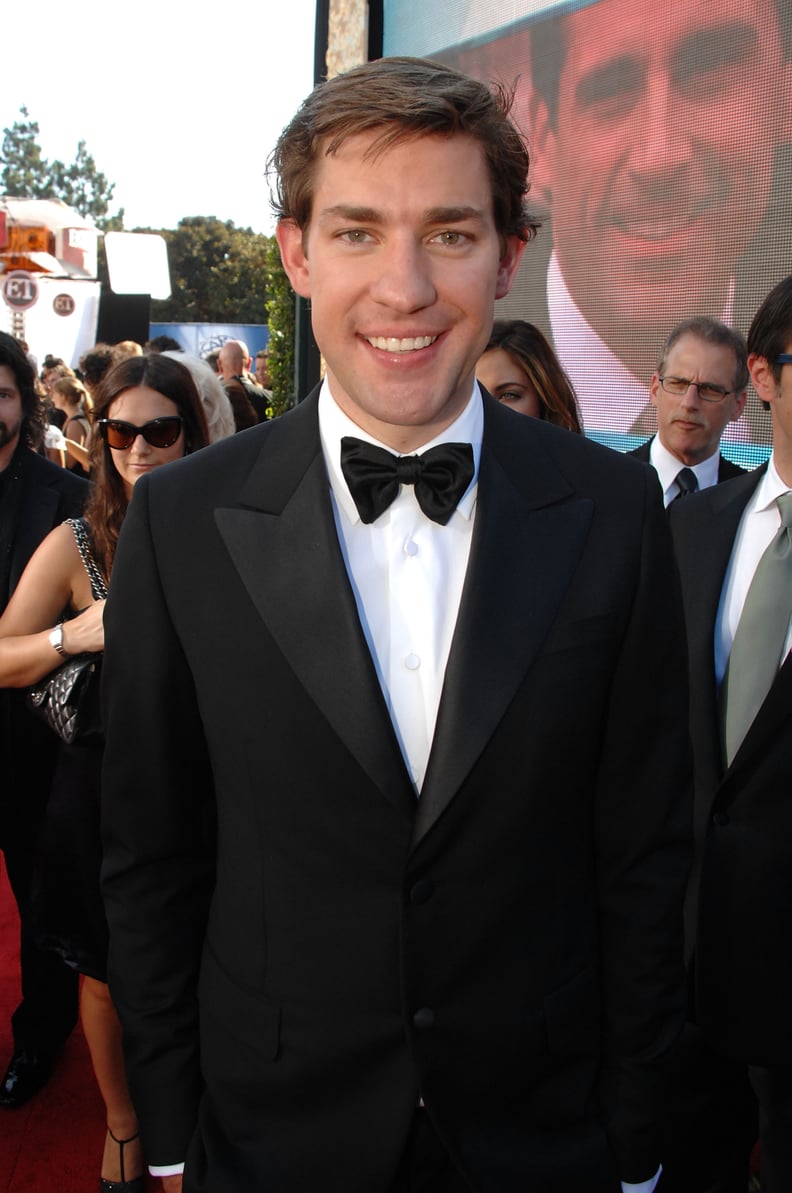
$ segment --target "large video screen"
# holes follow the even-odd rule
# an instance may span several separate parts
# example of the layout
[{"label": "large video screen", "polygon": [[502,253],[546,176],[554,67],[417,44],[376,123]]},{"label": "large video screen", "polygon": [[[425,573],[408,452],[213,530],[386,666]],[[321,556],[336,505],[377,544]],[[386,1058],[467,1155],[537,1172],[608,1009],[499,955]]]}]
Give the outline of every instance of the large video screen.
[{"label": "large video screen", "polygon": [[[513,293],[497,305],[496,316],[530,319],[549,335],[578,395],[587,434],[624,449],[644,441],[656,426],[648,390],[661,345],[676,322],[706,314],[746,331],[757,307],[770,288],[792,270],[792,0],[660,0],[649,6],[626,0],[549,3],[538,0],[446,0],[436,7],[421,0],[384,0],[383,53],[434,57],[477,77],[515,86],[515,115],[528,140],[532,158],[529,199],[543,226],[527,250]],[[723,435],[726,455],[750,466],[767,457],[771,422],[751,392],[744,415]]]}]

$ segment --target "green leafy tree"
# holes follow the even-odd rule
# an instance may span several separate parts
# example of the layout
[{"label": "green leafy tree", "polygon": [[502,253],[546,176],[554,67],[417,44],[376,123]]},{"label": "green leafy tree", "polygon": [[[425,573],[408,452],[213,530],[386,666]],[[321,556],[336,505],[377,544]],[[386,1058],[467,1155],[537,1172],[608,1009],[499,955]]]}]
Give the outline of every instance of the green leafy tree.
[{"label": "green leafy tree", "polygon": [[69,165],[57,159],[51,162],[43,156],[38,141],[40,125],[31,119],[27,107],[20,108],[21,119],[3,130],[2,149],[0,153],[0,183],[4,194],[18,198],[59,199],[76,209],[83,217],[91,218],[102,231],[123,229],[123,209],[108,215],[115,187],[99,169],[84,140],[79,141],[75,161]]},{"label": "green leafy tree", "polygon": [[171,299],[152,302],[152,322],[234,322],[260,324],[267,322],[267,283],[266,260],[268,238],[251,230],[237,228],[232,221],[221,221],[214,217],[195,216],[181,219],[176,229],[136,229],[136,231],[156,231],[167,242],[172,288]]},{"label": "green leafy tree", "polygon": [[284,271],[276,239],[273,235],[268,241],[266,263],[268,292],[267,309],[269,320],[268,364],[272,385],[272,408],[275,415],[283,413],[294,405],[295,369],[295,294]]}]

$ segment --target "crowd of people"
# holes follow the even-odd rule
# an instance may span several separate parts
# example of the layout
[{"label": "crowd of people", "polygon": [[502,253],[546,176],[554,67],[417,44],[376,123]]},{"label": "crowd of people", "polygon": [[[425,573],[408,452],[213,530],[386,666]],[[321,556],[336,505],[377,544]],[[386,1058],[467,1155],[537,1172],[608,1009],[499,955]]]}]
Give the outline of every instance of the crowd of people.
[{"label": "crowd of people", "polygon": [[[385,58],[318,86],[283,133],[275,153],[279,249],[293,289],[308,300],[327,374],[286,418],[267,420],[267,361],[229,340],[212,368],[167,344],[96,346],[77,376],[50,357],[37,377],[20,344],[0,334],[0,679],[6,784],[0,838],[20,914],[23,994],[0,1109],[23,1105],[49,1077],[79,1011],[107,1114],[102,1193],[143,1193],[145,1164],[168,1193],[351,1193],[747,1193],[757,1140],[763,1193],[792,1189],[792,1116],[789,931],[792,924],[790,679],[792,635],[792,276],[761,302],[746,340],[726,323],[697,313],[667,329],[647,385],[658,430],[628,457],[585,439],[575,387],[542,331],[523,320],[492,320],[493,302],[507,294],[532,230],[525,203],[528,156],[504,95],[436,63]],[[67,745],[32,717],[22,695],[63,661],[87,652],[102,657],[103,735]],[[720,454],[721,435],[744,411],[749,379],[771,416],[775,442],[768,465],[748,474]]]}]

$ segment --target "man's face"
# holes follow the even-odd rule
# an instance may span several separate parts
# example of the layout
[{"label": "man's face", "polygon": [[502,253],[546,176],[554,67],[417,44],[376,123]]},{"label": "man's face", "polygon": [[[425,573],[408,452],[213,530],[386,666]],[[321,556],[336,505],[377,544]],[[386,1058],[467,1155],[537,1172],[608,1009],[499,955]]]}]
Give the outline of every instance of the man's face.
[{"label": "man's face", "polygon": [[654,374],[651,386],[651,400],[657,409],[658,433],[661,443],[684,464],[690,466],[709,458],[717,450],[723,432],[728,422],[738,420],[746,401],[745,391],[734,394],[736,358],[731,348],[706,342],[693,335],[686,335],[677,340],[667,355],[663,371],[664,378],[679,378],[713,385],[730,392],[719,402],[707,401],[701,398],[697,389],[690,385],[682,395],[671,394],[662,387],[658,373]]},{"label": "man's face", "polygon": [[256,371],[255,373],[257,382],[264,388],[270,389],[271,381],[268,369],[268,355],[256,355]]},{"label": "man's face", "polygon": [[534,101],[533,118],[538,180],[551,197],[554,244],[570,291],[589,321],[603,334],[622,323],[653,322],[653,313],[666,327],[693,313],[722,317],[736,261],[750,242],[767,207],[775,146],[788,132],[789,67],[782,64],[775,0],[711,0],[693,5],[686,0],[643,6],[631,0],[602,0],[565,17],[566,55],[561,73],[557,125],[553,128],[542,100]]},{"label": "man's face", "polygon": [[476,362],[488,339],[494,300],[507,293],[524,247],[517,237],[499,237],[494,224],[490,179],[482,147],[468,136],[422,137],[395,145],[383,154],[368,158],[364,155],[376,133],[349,138],[334,155],[318,157],[312,213],[307,230],[287,221],[278,226],[278,237],[285,268],[296,292],[311,300],[314,335],[327,363],[329,383],[336,402],[360,427],[397,450],[410,451],[430,440],[457,417],[471,395]]},{"label": "man's face", "polygon": [[22,401],[14,373],[8,366],[2,365],[0,369],[0,468],[6,467],[18,443],[23,417]]}]

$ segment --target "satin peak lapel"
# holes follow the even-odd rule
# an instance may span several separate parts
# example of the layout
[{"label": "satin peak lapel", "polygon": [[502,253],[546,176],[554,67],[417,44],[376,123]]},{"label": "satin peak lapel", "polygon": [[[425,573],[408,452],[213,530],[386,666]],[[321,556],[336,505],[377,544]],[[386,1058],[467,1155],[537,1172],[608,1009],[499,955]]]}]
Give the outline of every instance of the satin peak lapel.
[{"label": "satin peak lapel", "polygon": [[[485,430],[474,538],[457,624],[450,653],[430,761],[419,800],[412,845],[416,845],[444,812],[487,744],[542,645],[575,572],[592,518],[592,502],[576,496],[552,462],[521,449],[518,458],[491,450]],[[515,416],[498,411],[499,418]]]},{"label": "satin peak lapel", "polygon": [[362,629],[338,542],[333,518],[327,476],[316,430],[312,432],[307,451],[304,439],[278,444],[276,452],[265,451],[245,484],[241,499],[248,508],[220,508],[215,513],[217,526],[235,565],[261,617],[290,666],[323,715],[366,774],[393,805],[412,817],[416,799],[397,743]]}]

